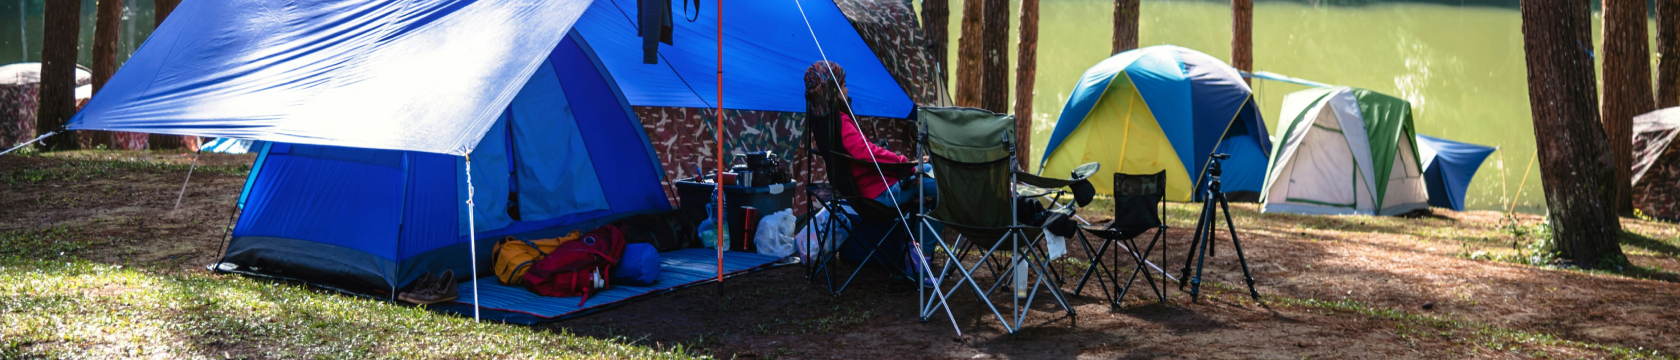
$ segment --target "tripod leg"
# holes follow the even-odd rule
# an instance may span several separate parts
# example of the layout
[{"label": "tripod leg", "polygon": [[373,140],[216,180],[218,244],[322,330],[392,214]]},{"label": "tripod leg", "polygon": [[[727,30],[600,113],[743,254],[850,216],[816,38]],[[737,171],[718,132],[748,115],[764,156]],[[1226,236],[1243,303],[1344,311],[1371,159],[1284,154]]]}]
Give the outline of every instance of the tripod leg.
[{"label": "tripod leg", "polygon": [[1207,224],[1210,216],[1209,211],[1213,210],[1210,203],[1205,201],[1197,222],[1197,226],[1192,238],[1191,247],[1186,256],[1184,265],[1180,271],[1181,275],[1179,278],[1181,292],[1190,278],[1190,273],[1193,260],[1195,259],[1201,244],[1200,243],[1205,231],[1209,231]]},{"label": "tripod leg", "polygon": [[1251,293],[1251,296],[1254,300],[1259,301],[1259,295],[1255,287],[1255,281],[1251,273],[1242,250],[1234,225],[1230,215],[1229,207],[1222,193],[1219,199],[1221,205],[1225,212],[1226,221],[1232,238],[1234,248],[1239,258],[1239,262],[1243,271],[1247,285]]},{"label": "tripod leg", "polygon": [[1196,259],[1195,277],[1190,280],[1191,288],[1192,303],[1197,302],[1199,298],[1199,287],[1207,253],[1211,246],[1215,238],[1214,231],[1217,227],[1218,216],[1217,215],[1217,209],[1213,207],[1215,198],[1210,195],[1205,206],[1211,209],[1213,212],[1208,214],[1209,224],[1207,224],[1209,229],[1204,233],[1204,237],[1198,240],[1202,243],[1202,248],[1203,252]]}]

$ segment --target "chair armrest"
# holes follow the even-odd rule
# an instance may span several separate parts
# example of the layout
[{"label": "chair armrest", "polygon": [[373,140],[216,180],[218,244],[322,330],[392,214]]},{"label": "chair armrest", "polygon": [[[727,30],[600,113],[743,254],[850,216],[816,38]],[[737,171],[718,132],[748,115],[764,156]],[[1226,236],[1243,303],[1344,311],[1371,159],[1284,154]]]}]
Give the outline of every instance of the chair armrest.
[{"label": "chair armrest", "polygon": [[1070,177],[1066,179],[1050,178],[1024,172],[1016,171],[1016,177],[1018,181],[1033,186],[1043,188],[1069,188],[1080,206],[1088,205],[1095,195],[1094,187],[1090,185],[1088,178],[1096,174],[1100,167],[1099,163],[1093,162],[1081,165],[1075,168]]}]

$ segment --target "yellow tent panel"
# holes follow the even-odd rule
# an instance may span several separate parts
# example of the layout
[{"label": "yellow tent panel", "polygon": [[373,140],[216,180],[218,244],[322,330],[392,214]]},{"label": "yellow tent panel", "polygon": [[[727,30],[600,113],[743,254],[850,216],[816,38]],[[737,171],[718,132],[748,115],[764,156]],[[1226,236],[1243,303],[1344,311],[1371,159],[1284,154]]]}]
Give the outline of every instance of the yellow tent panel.
[{"label": "yellow tent panel", "polygon": [[[1140,174],[1151,174],[1165,170],[1167,178],[1167,200],[1190,201],[1194,188],[1184,167],[1173,147],[1128,76],[1123,73],[1115,77],[1084,121],[1066,138],[1058,151],[1052,154],[1043,166],[1047,175],[1068,171],[1084,163],[1099,162],[1103,171],[1090,179],[1099,193],[1112,193],[1113,173]],[[1068,151],[1080,148],[1084,151]]]}]

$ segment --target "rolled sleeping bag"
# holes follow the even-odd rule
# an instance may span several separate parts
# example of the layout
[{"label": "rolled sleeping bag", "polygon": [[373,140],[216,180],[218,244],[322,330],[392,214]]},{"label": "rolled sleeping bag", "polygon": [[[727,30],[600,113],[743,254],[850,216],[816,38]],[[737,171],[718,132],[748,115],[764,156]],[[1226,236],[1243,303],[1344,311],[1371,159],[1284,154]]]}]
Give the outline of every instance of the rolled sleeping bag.
[{"label": "rolled sleeping bag", "polygon": [[626,245],[623,257],[612,272],[611,283],[615,285],[636,286],[649,286],[657,283],[660,271],[660,258],[657,250],[654,246],[644,243],[632,243]]}]

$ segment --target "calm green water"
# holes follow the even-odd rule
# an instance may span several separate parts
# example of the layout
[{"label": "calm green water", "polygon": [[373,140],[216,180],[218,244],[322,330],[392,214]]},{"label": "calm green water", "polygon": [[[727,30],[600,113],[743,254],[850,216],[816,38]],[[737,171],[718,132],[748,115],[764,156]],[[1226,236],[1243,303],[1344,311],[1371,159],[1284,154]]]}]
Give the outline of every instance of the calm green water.
[{"label": "calm green water", "polygon": [[[1399,3],[1356,7],[1315,7],[1302,4],[1263,2],[1255,4],[1253,33],[1255,69],[1333,84],[1366,88],[1405,98],[1413,103],[1418,133],[1501,148],[1484,163],[1471,186],[1465,206],[1472,209],[1499,209],[1522,189],[1518,211],[1543,212],[1538,168],[1528,169],[1535,146],[1528,101],[1519,12],[1510,8]],[[1034,114],[1034,159],[1039,155],[1071,88],[1086,69],[1109,56],[1112,0],[1046,0],[1041,3],[1041,23]],[[1171,44],[1195,49],[1221,59],[1230,59],[1230,11],[1228,3],[1210,2],[1143,1],[1140,46]],[[1253,84],[1264,115],[1274,135],[1283,97],[1306,86],[1261,80]],[[951,35],[959,34],[960,10],[952,10]]]}]

